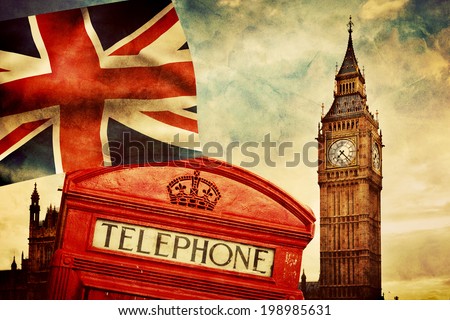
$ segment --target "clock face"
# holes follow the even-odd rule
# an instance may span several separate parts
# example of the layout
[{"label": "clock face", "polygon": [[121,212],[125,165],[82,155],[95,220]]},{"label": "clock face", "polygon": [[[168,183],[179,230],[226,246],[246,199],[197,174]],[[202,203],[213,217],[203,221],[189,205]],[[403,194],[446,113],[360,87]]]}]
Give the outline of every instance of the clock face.
[{"label": "clock face", "polygon": [[375,143],[373,143],[372,150],[372,161],[373,167],[377,170],[379,170],[381,166],[381,163],[379,149],[377,144]]},{"label": "clock face", "polygon": [[356,155],[356,148],[354,142],[348,139],[342,139],[336,141],[332,143],[328,150],[328,159],[330,163],[334,166],[341,167],[349,166],[354,162]]}]

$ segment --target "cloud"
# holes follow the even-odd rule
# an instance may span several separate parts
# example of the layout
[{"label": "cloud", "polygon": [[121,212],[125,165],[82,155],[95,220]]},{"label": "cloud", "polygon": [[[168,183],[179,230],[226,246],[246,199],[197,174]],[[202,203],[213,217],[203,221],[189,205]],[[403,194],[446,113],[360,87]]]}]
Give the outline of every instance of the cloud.
[{"label": "cloud", "polygon": [[241,4],[241,0],[219,0],[218,3],[219,6],[228,6],[234,8],[239,7]]},{"label": "cloud", "polygon": [[450,296],[450,278],[429,277],[425,278],[402,281],[383,281],[383,291],[386,300],[393,300],[396,295],[401,300],[448,300]]},{"label": "cloud", "polygon": [[[422,207],[420,212],[403,211],[399,211],[394,215],[388,216],[390,217],[385,217],[384,221],[403,223],[407,221],[411,221],[418,217],[425,219],[431,220],[438,219],[448,219],[450,222],[450,203],[445,197],[439,198],[444,203],[442,204],[437,201],[433,201],[430,206]],[[418,204],[416,203],[421,201],[423,199],[418,199],[419,201],[414,201],[413,206]]]},{"label": "cloud", "polygon": [[37,178],[54,174],[53,172],[44,167],[31,167],[30,165],[26,164],[20,167],[16,167],[12,169],[10,167],[0,164],[0,182],[2,185],[12,183],[29,180]]},{"label": "cloud", "polygon": [[[366,21],[360,34],[362,39],[354,39],[356,52],[365,65],[368,96],[368,102],[372,111],[380,110],[380,124],[383,134],[383,142],[386,146],[383,150],[383,185],[382,198],[383,230],[387,233],[401,233],[411,230],[432,229],[438,226],[448,226],[450,220],[448,202],[450,172],[442,169],[445,163],[450,163],[450,153],[441,147],[448,144],[450,109],[441,107],[450,99],[448,88],[450,83],[449,72],[449,56],[448,52],[449,42],[445,37],[450,32],[439,23],[429,27],[430,23],[418,18],[419,13],[426,18],[432,14],[426,12],[418,13],[409,8],[403,17],[393,22]],[[436,33],[424,33],[417,30],[436,30]],[[413,24],[415,17],[418,22]]]},{"label": "cloud", "polygon": [[431,36],[431,42],[434,48],[448,61],[450,60],[450,27],[448,27],[443,29],[437,34]]},{"label": "cloud", "polygon": [[[403,103],[394,105],[397,107],[403,107],[405,99],[414,98],[422,98],[424,93],[436,99],[440,99],[440,94],[446,94],[440,89],[442,86],[442,81],[448,81],[448,70],[449,62],[446,56],[443,55],[441,50],[437,50],[427,44],[425,39],[414,37],[406,38],[402,37],[398,28],[386,26],[376,34],[372,35],[370,40],[366,39],[358,44],[361,48],[358,52],[364,51],[364,60],[366,63],[366,70],[369,93],[374,92],[370,98],[380,98],[387,95],[391,98],[400,98]],[[442,42],[441,37],[435,37]]]},{"label": "cloud", "polygon": [[450,252],[450,225],[449,227],[430,230],[415,231],[398,235],[387,235],[382,239],[383,269],[383,278],[387,281],[411,281],[424,278],[429,278],[433,277],[450,279],[450,270],[448,267],[450,264],[450,257],[447,252]]},{"label": "cloud", "polygon": [[361,18],[367,20],[380,19],[393,19],[397,18],[400,11],[405,7],[409,0],[368,0],[362,7],[360,15]]}]

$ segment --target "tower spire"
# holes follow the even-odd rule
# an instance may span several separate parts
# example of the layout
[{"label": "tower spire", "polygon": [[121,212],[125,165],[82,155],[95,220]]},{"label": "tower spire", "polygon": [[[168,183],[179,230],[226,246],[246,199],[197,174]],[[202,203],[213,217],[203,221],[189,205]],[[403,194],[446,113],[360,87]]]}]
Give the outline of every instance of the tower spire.
[{"label": "tower spire", "polygon": [[362,74],[361,73],[358,66],[358,65],[355,53],[354,52],[352,37],[353,28],[354,24],[352,20],[351,16],[349,17],[349,21],[347,24],[349,36],[348,41],[347,49],[343,62],[339,71],[336,76],[342,75],[346,75],[352,73]]},{"label": "tower spire", "polygon": [[347,25],[348,27],[348,32],[351,34],[353,32],[352,28],[354,24],[352,21],[352,18],[350,14],[349,19],[349,21]]},{"label": "tower spire", "polygon": [[32,203],[37,204],[38,204],[40,198],[37,190],[37,183],[34,184],[34,189],[32,194],[31,197]]},{"label": "tower spire", "polygon": [[37,185],[35,182],[33,192],[31,196],[30,213],[30,227],[33,226],[39,226],[39,222],[40,208],[39,201],[40,197],[37,190]]},{"label": "tower spire", "polygon": [[358,63],[353,46],[352,35],[354,28],[354,24],[350,15],[347,25],[348,37],[348,42],[346,52],[340,68],[335,74],[334,93],[334,100],[330,109],[323,118],[336,117],[344,117],[351,113],[358,112],[362,112],[366,109],[365,77],[358,65]]}]

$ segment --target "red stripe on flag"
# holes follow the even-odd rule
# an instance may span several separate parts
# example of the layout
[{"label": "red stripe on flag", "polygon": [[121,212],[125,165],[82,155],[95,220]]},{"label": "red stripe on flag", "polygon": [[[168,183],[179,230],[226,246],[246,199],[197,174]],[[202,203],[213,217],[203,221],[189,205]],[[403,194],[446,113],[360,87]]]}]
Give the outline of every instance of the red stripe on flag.
[{"label": "red stripe on flag", "polygon": [[[167,64],[159,67],[145,68],[133,67],[121,69],[103,69],[99,70],[91,69],[87,66],[79,66],[84,62],[82,58],[78,60],[65,64],[67,70],[56,71],[51,74],[22,79],[3,84],[0,117],[61,104],[69,104],[80,98],[96,100],[113,99],[160,99],[170,97],[196,95],[196,90],[193,65],[191,61]],[[95,72],[99,72],[98,78],[90,75]],[[80,73],[71,69],[79,67]]]},{"label": "red stripe on flag", "polygon": [[112,53],[112,55],[137,55],[142,49],[146,47],[158,38],[168,30],[178,21],[178,17],[174,8],[173,8],[165,15],[152,26],[135,39],[126,45],[123,46]]},{"label": "red stripe on flag", "polygon": [[198,133],[198,126],[197,121],[179,115],[169,111],[140,111],[144,114],[156,120],[164,123],[169,125],[184,129],[189,131]]},{"label": "red stripe on flag", "polygon": [[47,121],[50,119],[43,119],[39,120],[22,124],[3,138],[0,141],[0,154],[2,154],[6,151],[12,146],[18,142]]},{"label": "red stripe on flag", "polygon": [[102,145],[99,132],[100,132],[101,119],[103,110],[103,103],[99,103],[94,101],[80,101],[75,104],[61,105],[60,121],[66,125],[60,127],[60,137],[61,159],[63,165],[64,171],[70,171],[77,170],[81,168],[97,167],[103,165],[103,160]]}]

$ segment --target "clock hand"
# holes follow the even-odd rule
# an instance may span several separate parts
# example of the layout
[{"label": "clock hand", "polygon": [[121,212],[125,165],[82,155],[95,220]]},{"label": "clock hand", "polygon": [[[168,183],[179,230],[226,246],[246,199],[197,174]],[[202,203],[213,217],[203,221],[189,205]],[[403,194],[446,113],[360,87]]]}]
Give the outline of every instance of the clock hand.
[{"label": "clock hand", "polygon": [[344,150],[340,150],[340,152],[339,156],[342,155],[346,158],[347,158],[348,161],[350,161],[350,158],[346,156],[346,153],[345,155]]},{"label": "clock hand", "polygon": [[341,155],[344,155],[345,157],[344,150],[337,150],[339,151],[339,155],[338,153],[337,158],[340,158]]}]

